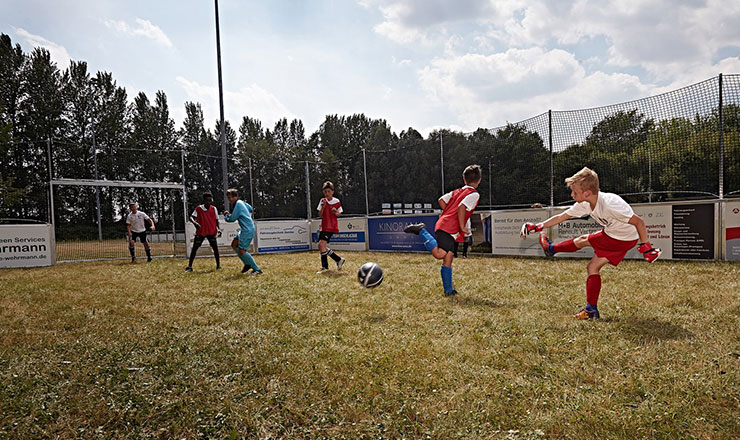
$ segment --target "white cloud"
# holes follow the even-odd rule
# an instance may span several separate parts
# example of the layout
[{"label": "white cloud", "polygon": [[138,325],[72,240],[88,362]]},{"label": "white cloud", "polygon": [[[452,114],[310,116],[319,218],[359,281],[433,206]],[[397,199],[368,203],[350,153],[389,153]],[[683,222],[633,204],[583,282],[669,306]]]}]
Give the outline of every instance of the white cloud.
[{"label": "white cloud", "polygon": [[130,36],[143,36],[152,40],[161,45],[168,47],[172,47],[173,46],[171,41],[162,29],[149,21],[141,18],[135,18],[136,25],[133,26],[122,20],[105,20],[104,23],[109,28]]},{"label": "white cloud", "polygon": [[42,47],[48,50],[52,61],[56,63],[58,68],[63,69],[67,68],[69,66],[71,58],[66,48],[63,46],[53,42],[41,36],[33,34],[22,28],[14,28],[16,34],[23,38],[28,44],[34,47]]},{"label": "white cloud", "polygon": [[[290,111],[270,92],[255,84],[252,84],[241,88],[237,91],[224,90],[224,103],[225,117],[232,125],[237,130],[243,116],[247,116],[259,119],[264,126],[271,127],[281,118],[294,119],[295,115]],[[219,109],[218,86],[203,85],[180,76],[175,79],[186,93],[188,100],[200,103],[203,109],[205,121],[207,129],[215,121],[219,119]]]}]

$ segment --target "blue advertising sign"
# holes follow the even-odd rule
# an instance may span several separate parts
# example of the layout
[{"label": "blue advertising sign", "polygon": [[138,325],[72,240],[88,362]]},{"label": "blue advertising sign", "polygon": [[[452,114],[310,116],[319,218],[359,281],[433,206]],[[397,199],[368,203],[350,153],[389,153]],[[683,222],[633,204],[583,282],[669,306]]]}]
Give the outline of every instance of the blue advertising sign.
[{"label": "blue advertising sign", "polygon": [[417,216],[392,216],[372,217],[368,218],[368,227],[369,249],[374,250],[399,251],[425,251],[423,243],[420,237],[414,234],[403,233],[404,228],[408,225],[422,222],[426,224],[426,229],[433,234],[438,215],[419,215]]}]

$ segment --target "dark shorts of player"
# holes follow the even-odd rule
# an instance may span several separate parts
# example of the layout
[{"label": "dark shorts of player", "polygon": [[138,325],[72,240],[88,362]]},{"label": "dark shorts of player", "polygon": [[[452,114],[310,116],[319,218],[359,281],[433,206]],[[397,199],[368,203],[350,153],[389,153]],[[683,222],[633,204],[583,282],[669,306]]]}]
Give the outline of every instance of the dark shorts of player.
[{"label": "dark shorts of player", "polygon": [[148,232],[145,231],[141,232],[132,232],[131,235],[131,240],[135,242],[138,237],[141,243],[146,243],[148,242],[147,237],[147,233]]},{"label": "dark shorts of player", "polygon": [[217,247],[217,240],[216,235],[195,235],[194,240],[194,244],[193,242],[194,247],[199,247],[202,245],[203,241],[207,239],[211,247],[213,248]]},{"label": "dark shorts of player", "polygon": [[435,234],[438,247],[442,249],[447,252],[454,252],[455,243],[456,239],[449,233],[445,231],[441,230],[436,230]]},{"label": "dark shorts of player", "polygon": [[334,233],[332,232],[323,231],[319,231],[319,241],[323,240],[329,243]]},{"label": "dark shorts of player", "polygon": [[588,235],[588,240],[597,257],[607,258],[610,264],[617,266],[624,258],[627,252],[637,245],[638,240],[623,241],[608,236],[603,229],[592,233]]}]

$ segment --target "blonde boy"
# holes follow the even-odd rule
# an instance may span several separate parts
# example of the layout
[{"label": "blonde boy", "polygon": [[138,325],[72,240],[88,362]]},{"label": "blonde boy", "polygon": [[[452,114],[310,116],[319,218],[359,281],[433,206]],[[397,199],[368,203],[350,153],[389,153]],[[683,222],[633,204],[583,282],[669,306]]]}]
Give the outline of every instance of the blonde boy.
[{"label": "blonde boy", "polygon": [[[654,262],[659,256],[662,250],[653,248],[649,242],[646,228],[644,222],[620,196],[610,193],[600,192],[598,174],[586,167],[564,181],[571,190],[571,196],[576,203],[563,213],[553,216],[539,224],[526,223],[522,225],[521,234],[522,239],[532,232],[540,232],[540,244],[547,256],[553,256],[559,252],[573,252],[588,246],[593,247],[595,255],[587,265],[587,278],[586,287],[587,305],[573,317],[577,319],[596,319],[600,318],[597,306],[601,285],[600,269],[608,263],[617,266],[625,256],[627,252],[637,244],[638,250],[647,262]],[[563,222],[571,218],[577,218],[589,215],[604,228],[602,230],[554,244],[547,236],[543,229]]]}]

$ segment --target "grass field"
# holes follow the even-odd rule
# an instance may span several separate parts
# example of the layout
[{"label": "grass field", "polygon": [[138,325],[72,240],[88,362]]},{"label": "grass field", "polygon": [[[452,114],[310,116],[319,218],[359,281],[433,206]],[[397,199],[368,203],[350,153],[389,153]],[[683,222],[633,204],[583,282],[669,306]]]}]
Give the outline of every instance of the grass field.
[{"label": "grass field", "polygon": [[[601,322],[577,322],[570,318],[584,303],[585,261],[475,257],[455,262],[456,298],[442,297],[438,263],[426,254],[346,253],[346,270],[317,276],[318,253],[256,256],[266,273],[259,277],[242,277],[237,258],[226,258],[224,271],[215,272],[212,259],[197,259],[194,273],[184,273],[184,259],[163,259],[134,265],[120,261],[66,264],[45,268],[0,271],[0,438],[490,438],[729,439],[740,437],[740,264],[630,261],[602,272]],[[357,283],[355,273],[361,263],[377,260],[387,275],[379,289],[365,290]]]}]

